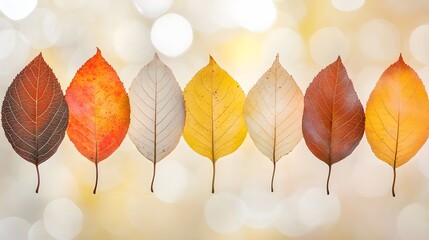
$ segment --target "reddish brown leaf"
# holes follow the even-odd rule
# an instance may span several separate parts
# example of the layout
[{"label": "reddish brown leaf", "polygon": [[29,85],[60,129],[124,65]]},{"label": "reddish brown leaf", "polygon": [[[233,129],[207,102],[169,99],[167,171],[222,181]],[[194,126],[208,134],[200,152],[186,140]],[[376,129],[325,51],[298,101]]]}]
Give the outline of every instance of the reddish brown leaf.
[{"label": "reddish brown leaf", "polygon": [[304,99],[303,134],[306,143],[311,152],[318,158],[328,164],[329,170],[327,181],[327,192],[329,195],[329,181],[332,165],[350,155],[359,143],[364,133],[365,121],[365,117],[363,107],[353,87],[352,82],[348,76],[339,56],[336,61],[320,71],[313,81],[307,89]]},{"label": "reddish brown leaf", "polygon": [[16,77],[8,89],[3,102],[2,111],[2,124],[7,138],[18,155],[36,166],[38,181],[36,192],[37,194],[40,184],[40,179],[38,165],[50,158],[57,150],[64,137],[68,121],[68,108],[59,83],[51,68],[47,64],[40,53],[36,58],[27,65]]}]

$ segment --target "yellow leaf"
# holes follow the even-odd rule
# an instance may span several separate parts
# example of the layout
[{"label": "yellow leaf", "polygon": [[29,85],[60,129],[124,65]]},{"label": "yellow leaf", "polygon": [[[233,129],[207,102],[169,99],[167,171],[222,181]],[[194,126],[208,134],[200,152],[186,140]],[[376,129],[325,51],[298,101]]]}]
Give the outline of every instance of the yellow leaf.
[{"label": "yellow leaf", "polygon": [[389,67],[382,75],[371,95],[367,103],[365,128],[366,136],[371,147],[376,156],[393,167],[394,175],[392,189],[392,195],[395,196],[394,187],[396,179],[396,168],[408,162],[418,151],[423,145],[427,139],[429,132],[429,111],[428,113],[429,103],[428,96],[422,81],[414,70],[403,61],[401,56],[398,61]]},{"label": "yellow leaf", "polygon": [[215,167],[215,163],[218,159],[235,151],[245,139],[247,131],[243,114],[243,107],[245,96],[238,83],[224,70],[219,67],[211,56],[210,61],[208,65],[199,71],[191,80],[184,89],[184,96],[186,108],[186,119],[183,134],[184,138],[190,147],[198,153],[209,158],[213,164],[212,194],[214,191]]}]

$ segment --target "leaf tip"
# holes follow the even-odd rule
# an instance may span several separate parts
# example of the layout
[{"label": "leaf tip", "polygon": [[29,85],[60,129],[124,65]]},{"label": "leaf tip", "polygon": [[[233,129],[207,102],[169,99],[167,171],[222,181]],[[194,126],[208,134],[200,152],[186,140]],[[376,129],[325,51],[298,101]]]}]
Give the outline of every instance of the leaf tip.
[{"label": "leaf tip", "polygon": [[400,62],[404,63],[403,57],[401,52],[398,59],[398,62]]},{"label": "leaf tip", "polygon": [[159,56],[157,52],[155,52],[153,59],[154,60],[159,60]]},{"label": "leaf tip", "polygon": [[281,65],[280,62],[279,57],[279,53],[277,53],[274,61],[274,64],[278,64]]},{"label": "leaf tip", "polygon": [[41,52],[32,60],[33,64],[35,62],[41,62],[42,64],[46,64],[46,61],[44,60],[42,52]]},{"label": "leaf tip", "polygon": [[43,59],[43,56],[41,51],[36,57],[36,58],[40,58]]},{"label": "leaf tip", "polygon": [[209,64],[212,65],[217,64],[213,57],[210,55],[209,56]]},{"label": "leaf tip", "polygon": [[101,51],[97,46],[96,49],[97,50],[95,55],[97,55],[101,56]]},{"label": "leaf tip", "polygon": [[277,53],[275,59],[273,63],[273,67],[274,65],[278,67],[279,67],[284,70],[286,70],[282,65],[280,62],[279,57],[279,53]]},{"label": "leaf tip", "polygon": [[342,59],[340,55],[339,54],[336,60],[338,62],[342,63]]},{"label": "leaf tip", "polygon": [[404,61],[402,53],[400,53],[397,61],[390,66],[395,66],[401,68],[405,67],[406,68],[413,69]]}]

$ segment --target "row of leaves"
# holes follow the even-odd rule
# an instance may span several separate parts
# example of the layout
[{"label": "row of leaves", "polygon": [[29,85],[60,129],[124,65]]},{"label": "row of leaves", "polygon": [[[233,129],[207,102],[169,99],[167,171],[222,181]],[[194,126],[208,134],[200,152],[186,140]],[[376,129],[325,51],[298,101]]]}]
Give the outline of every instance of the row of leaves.
[{"label": "row of leaves", "polygon": [[276,163],[296,146],[303,136],[310,151],[329,166],[326,188],[329,195],[329,179],[332,165],[350,155],[359,143],[364,133],[375,155],[393,167],[392,195],[395,196],[394,188],[397,168],[412,158],[427,140],[429,132],[429,101],[424,85],[416,72],[399,57],[398,61],[386,69],[370,96],[365,113],[340,57],[334,62],[319,72],[307,89],[304,97],[294,78],[281,66],[278,55],[272,66],[257,82],[246,97],[238,83],[210,57],[210,63],[196,74],[182,91],[171,70],[155,55],[152,61],[142,68],[131,84],[128,96],[116,72],[106,61],[97,48],[97,53],[78,70],[64,96],[56,76],[40,54],[17,75],[8,89],[2,107],[2,124],[7,138],[16,152],[23,158],[36,166],[38,181],[36,193],[40,184],[39,164],[50,158],[57,150],[64,137],[66,129],[70,139],[81,154],[96,164],[95,195],[98,181],[98,164],[112,154],[119,146],[127,133],[141,154],[153,163],[152,192],[155,175],[156,164],[174,150],[183,132],[184,139],[193,150],[211,160],[213,165],[212,193],[214,192],[215,164],[218,159],[233,152],[241,145],[248,131],[257,148],[273,162],[273,173],[271,181],[272,192]]}]

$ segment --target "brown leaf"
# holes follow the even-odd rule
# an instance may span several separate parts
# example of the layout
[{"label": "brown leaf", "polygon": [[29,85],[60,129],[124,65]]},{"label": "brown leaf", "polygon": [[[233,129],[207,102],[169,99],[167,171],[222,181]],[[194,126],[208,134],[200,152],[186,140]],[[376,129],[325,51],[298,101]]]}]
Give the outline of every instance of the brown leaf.
[{"label": "brown leaf", "polygon": [[36,58],[27,65],[16,77],[8,89],[3,102],[2,111],[2,124],[7,138],[16,152],[23,158],[36,166],[38,181],[36,192],[37,194],[40,184],[40,179],[38,165],[50,158],[57,150],[64,137],[68,121],[68,108],[59,83],[51,68],[47,64],[40,53]]},{"label": "brown leaf", "polygon": [[339,57],[336,61],[320,71],[313,81],[307,89],[304,99],[303,134],[306,143],[311,152],[318,158],[328,164],[329,170],[327,181],[327,192],[329,195],[329,181],[332,165],[350,155],[359,143],[364,133],[365,121],[365,117],[363,107],[353,87],[352,82],[348,76],[346,70]]}]

